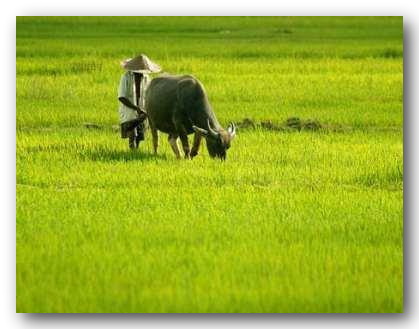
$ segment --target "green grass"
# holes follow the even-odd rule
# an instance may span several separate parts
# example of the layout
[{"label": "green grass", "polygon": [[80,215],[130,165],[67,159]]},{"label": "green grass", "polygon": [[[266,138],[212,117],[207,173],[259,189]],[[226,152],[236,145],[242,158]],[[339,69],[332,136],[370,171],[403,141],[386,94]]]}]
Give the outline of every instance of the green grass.
[{"label": "green grass", "polygon": [[[403,312],[403,29],[400,17],[281,17],[189,18],[111,17],[71,18],[18,17],[16,29],[16,141],[17,210],[16,214],[16,312]],[[327,128],[316,131],[272,131],[264,129],[240,129],[225,162],[210,159],[204,146],[193,161],[175,160],[165,136],[161,135],[159,156],[152,156],[150,135],[138,152],[131,152],[112,126],[118,123],[116,90],[121,72],[119,60],[143,51],[170,73],[192,73],[204,83],[217,116],[223,124],[248,118],[257,122],[268,120],[281,125],[288,117],[317,120]],[[85,129],[83,122],[98,123],[103,129]]]}]

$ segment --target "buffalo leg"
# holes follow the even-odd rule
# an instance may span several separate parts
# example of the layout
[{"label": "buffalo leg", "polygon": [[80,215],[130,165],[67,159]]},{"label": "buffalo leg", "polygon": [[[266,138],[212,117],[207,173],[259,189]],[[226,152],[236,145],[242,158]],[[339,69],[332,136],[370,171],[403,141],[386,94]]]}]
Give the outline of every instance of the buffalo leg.
[{"label": "buffalo leg", "polygon": [[182,114],[178,112],[178,108],[175,108],[174,113],[178,115],[173,115],[173,122],[179,135],[182,145],[184,153],[185,159],[189,159],[190,157],[190,151],[188,139],[187,134],[187,132],[183,124],[186,119]]},{"label": "buffalo leg", "polygon": [[178,159],[180,158],[180,154],[177,143],[177,136],[171,135],[169,135],[168,141],[171,146],[173,151]]},{"label": "buffalo leg", "polygon": [[158,144],[158,133],[157,129],[153,128],[151,128],[152,137],[153,145],[153,150],[155,155],[157,154]]},{"label": "buffalo leg", "polygon": [[185,159],[189,159],[190,157],[190,151],[188,139],[187,135],[180,135],[180,138],[182,143],[184,154]]},{"label": "buffalo leg", "polygon": [[195,133],[194,135],[194,139],[192,149],[190,154],[191,158],[192,158],[197,155],[198,155],[198,153],[202,137],[202,135],[198,133]]}]

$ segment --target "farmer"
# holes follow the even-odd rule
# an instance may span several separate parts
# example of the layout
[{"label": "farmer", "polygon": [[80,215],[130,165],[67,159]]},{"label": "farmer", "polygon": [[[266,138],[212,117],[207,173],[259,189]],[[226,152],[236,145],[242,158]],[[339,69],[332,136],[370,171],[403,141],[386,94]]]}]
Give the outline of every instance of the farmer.
[{"label": "farmer", "polygon": [[144,110],[145,91],[148,85],[149,78],[148,73],[158,72],[161,70],[159,66],[151,61],[147,56],[141,54],[134,58],[121,61],[121,65],[126,71],[121,78],[118,91],[118,99],[120,103],[119,109],[121,133],[121,138],[128,138],[130,149],[137,149],[139,145],[140,141],[144,140],[145,125],[144,122],[147,116]]}]

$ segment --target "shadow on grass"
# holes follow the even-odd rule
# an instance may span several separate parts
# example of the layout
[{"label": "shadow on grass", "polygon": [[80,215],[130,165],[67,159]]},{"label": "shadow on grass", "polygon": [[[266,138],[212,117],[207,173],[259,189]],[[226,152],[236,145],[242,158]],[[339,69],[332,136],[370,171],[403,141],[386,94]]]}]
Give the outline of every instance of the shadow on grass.
[{"label": "shadow on grass", "polygon": [[97,161],[106,162],[118,162],[141,161],[150,161],[167,160],[167,155],[156,155],[139,150],[113,150],[104,148],[100,149],[90,150],[80,155],[83,160]]}]

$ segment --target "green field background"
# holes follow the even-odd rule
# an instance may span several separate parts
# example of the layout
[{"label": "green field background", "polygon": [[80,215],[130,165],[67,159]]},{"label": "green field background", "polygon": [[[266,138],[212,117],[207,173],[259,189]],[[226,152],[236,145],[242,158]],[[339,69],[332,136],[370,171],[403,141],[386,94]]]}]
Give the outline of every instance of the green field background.
[{"label": "green field background", "polygon": [[[403,22],[402,17],[17,17],[16,28],[16,312],[403,312]],[[152,155],[150,133],[138,152],[130,152],[116,129],[118,118],[117,86],[122,72],[119,61],[143,52],[170,74],[193,74],[204,84],[213,107],[222,125],[247,119],[281,125],[290,117],[318,121],[323,129],[277,131],[259,126],[239,129],[225,162],[210,159],[204,144],[199,155],[191,161],[174,159],[165,135],[161,134],[159,155]],[[86,122],[97,124],[100,129],[86,129]]]}]

